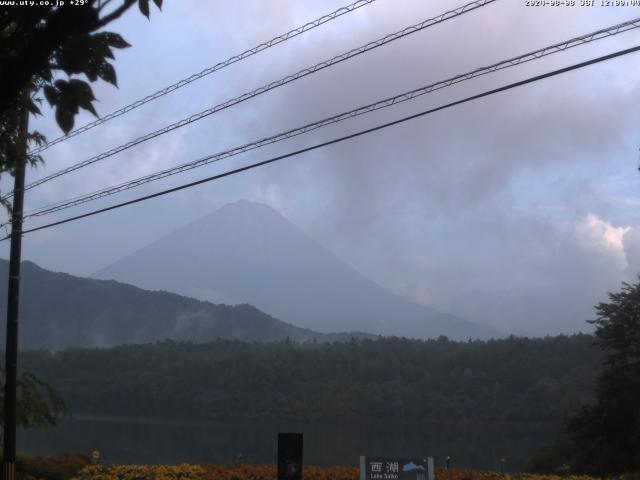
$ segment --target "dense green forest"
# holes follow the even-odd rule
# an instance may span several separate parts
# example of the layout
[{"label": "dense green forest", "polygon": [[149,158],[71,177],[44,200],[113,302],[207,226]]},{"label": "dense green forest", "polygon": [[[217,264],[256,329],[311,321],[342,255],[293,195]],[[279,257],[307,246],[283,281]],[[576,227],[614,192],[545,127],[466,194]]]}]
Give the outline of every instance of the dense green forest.
[{"label": "dense green forest", "polygon": [[271,417],[305,419],[397,419],[410,422],[446,419],[472,419],[496,421],[557,422],[564,413],[590,400],[600,363],[600,353],[589,334],[538,339],[515,338],[487,341],[452,342],[443,337],[437,340],[422,341],[392,338],[324,344],[309,342],[252,343],[224,340],[203,344],[192,344],[167,341],[154,344],[121,346],[108,349],[69,349],[53,353],[46,351],[24,352],[19,362],[20,369],[36,374],[59,390],[72,412],[191,418]]}]

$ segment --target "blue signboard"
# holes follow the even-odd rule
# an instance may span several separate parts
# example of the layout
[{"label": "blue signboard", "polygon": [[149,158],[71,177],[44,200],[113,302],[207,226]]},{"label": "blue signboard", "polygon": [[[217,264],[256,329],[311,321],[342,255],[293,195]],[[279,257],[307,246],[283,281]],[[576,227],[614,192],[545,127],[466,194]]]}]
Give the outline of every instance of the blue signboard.
[{"label": "blue signboard", "polygon": [[433,459],[396,458],[368,457],[360,456],[360,480],[433,480]]}]

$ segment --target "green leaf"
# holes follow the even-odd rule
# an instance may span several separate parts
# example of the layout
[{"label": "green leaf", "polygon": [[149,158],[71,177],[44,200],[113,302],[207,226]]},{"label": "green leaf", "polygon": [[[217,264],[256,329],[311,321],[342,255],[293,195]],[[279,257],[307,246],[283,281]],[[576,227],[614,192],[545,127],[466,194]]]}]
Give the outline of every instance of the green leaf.
[{"label": "green leaf", "polygon": [[102,32],[94,34],[77,34],[65,41],[63,47],[55,56],[58,66],[69,75],[84,73],[92,82],[98,79],[100,66],[109,58],[113,59],[114,55],[111,47],[118,48],[124,48],[130,45],[123,40],[121,36],[110,32]]},{"label": "green leaf", "polygon": [[96,56],[94,51],[91,47],[91,39],[90,35],[84,34],[77,34],[68,38],[64,43],[61,49],[56,53],[55,58],[58,65],[67,75],[85,73]]},{"label": "green leaf", "polygon": [[17,405],[16,418],[17,424],[26,428],[48,426],[55,425],[58,418],[69,414],[68,410],[61,396],[49,385],[44,382],[34,375],[29,373],[24,373],[17,378]]},{"label": "green leaf", "polygon": [[41,112],[37,105],[33,102],[31,101],[26,104],[28,112],[34,115],[41,115]]},{"label": "green leaf", "polygon": [[76,97],[84,101],[91,101],[95,100],[92,90],[89,84],[81,80],[75,79],[70,80],[68,88],[75,93]]},{"label": "green leaf", "polygon": [[48,102],[51,106],[55,106],[58,102],[59,97],[59,93],[57,89],[53,86],[49,85],[45,85],[43,88],[44,95]]},{"label": "green leaf", "polygon": [[116,33],[110,32],[102,32],[95,35],[100,35],[104,40],[106,44],[114,48],[122,49],[127,48],[131,46],[129,43],[124,40],[122,36]]},{"label": "green leaf", "polygon": [[92,60],[92,61],[88,63],[87,67],[83,72],[91,82],[93,82],[97,81],[99,75],[99,71],[102,64],[94,60]]},{"label": "green leaf", "polygon": [[44,69],[46,70],[41,71],[40,75],[43,80],[49,82],[51,82],[53,78],[52,73],[53,72],[49,69]]},{"label": "green leaf", "polygon": [[69,83],[69,90],[78,106],[91,112],[94,116],[99,117],[93,106],[92,103],[95,99],[91,88],[89,84],[83,81],[76,79],[72,79]]},{"label": "green leaf", "polygon": [[59,125],[66,134],[73,128],[74,122],[74,116],[78,113],[80,102],[86,103],[89,98],[93,98],[93,93],[86,94],[86,90],[79,84],[84,83],[78,80],[73,80],[70,82],[63,80],[57,80],[54,84],[58,91],[58,95],[56,107],[56,119]]},{"label": "green leaf", "polygon": [[117,78],[116,73],[114,68],[110,63],[105,62],[98,68],[98,76],[105,81],[112,84],[117,87]]},{"label": "green leaf", "polygon": [[101,32],[97,34],[92,34],[89,38],[88,52],[90,56],[94,59],[98,61],[102,61],[106,58],[114,58],[112,51],[105,37]]},{"label": "green leaf", "polygon": [[34,143],[39,146],[46,144],[46,137],[38,131],[34,130],[35,131],[29,132],[27,134],[27,138],[29,141]]},{"label": "green leaf", "polygon": [[139,0],[138,3],[139,8],[142,14],[149,19],[150,12],[149,9],[149,0]]},{"label": "green leaf", "polygon": [[74,123],[74,113],[71,111],[61,106],[57,106],[55,115],[57,123],[63,131],[67,134],[70,132],[73,127]]}]

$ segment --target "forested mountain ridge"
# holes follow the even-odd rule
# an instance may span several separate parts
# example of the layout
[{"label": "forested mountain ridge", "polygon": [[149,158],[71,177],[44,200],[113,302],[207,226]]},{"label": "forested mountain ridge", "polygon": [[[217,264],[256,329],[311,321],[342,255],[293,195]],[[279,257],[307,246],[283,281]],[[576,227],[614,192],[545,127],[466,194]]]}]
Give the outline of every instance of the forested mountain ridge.
[{"label": "forested mountain ridge", "polygon": [[[167,339],[182,341],[204,342],[224,338],[252,341],[279,341],[287,338],[298,341],[316,338],[321,341],[347,340],[353,336],[366,336],[355,333],[325,335],[291,325],[274,318],[249,305],[218,305],[162,291],[149,291],[114,281],[89,279],[46,270],[26,260],[22,265],[22,275],[20,314],[20,348],[62,349],[68,347],[107,347],[123,344],[152,342]],[[8,262],[0,259],[0,291],[7,291]],[[0,321],[4,325],[6,313],[6,296],[0,296]],[[4,342],[5,329],[1,329],[0,340]]]},{"label": "forested mountain ridge", "polygon": [[113,415],[201,418],[267,417],[307,419],[394,419],[414,423],[427,420],[478,420],[520,422],[558,422],[565,411],[589,401],[600,362],[600,355],[589,334],[538,339],[511,338],[484,342],[454,342],[444,339],[421,341],[392,338],[326,344],[285,342],[267,344],[220,340],[205,344],[184,344],[172,342],[125,346],[108,349],[70,349],[52,354],[44,351],[23,352],[19,364],[21,369],[35,373],[54,385],[74,412]]}]

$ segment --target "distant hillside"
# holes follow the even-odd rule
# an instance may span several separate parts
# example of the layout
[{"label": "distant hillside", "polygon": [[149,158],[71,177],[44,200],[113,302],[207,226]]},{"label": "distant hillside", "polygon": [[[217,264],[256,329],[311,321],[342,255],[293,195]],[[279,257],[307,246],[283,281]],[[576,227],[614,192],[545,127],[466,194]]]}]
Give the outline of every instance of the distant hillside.
[{"label": "distant hillside", "polygon": [[338,344],[288,343],[253,344],[222,340],[207,344],[191,345],[169,342],[102,349],[71,349],[53,354],[45,352],[24,352],[19,362],[20,368],[36,373],[56,387],[74,412],[110,415],[198,418],[221,418],[256,417],[336,420],[340,419],[389,420],[416,423],[431,420],[474,420],[518,422],[556,422],[567,410],[590,400],[601,356],[590,335],[537,339],[512,338],[486,342],[452,342],[444,340],[417,341],[387,338]]},{"label": "distant hillside", "polygon": [[[316,338],[320,341],[346,340],[359,334],[341,334],[325,335],[291,325],[276,319],[249,305],[217,305],[162,291],[149,292],[133,286],[111,281],[88,279],[42,269],[32,262],[25,261],[22,265],[22,275],[19,334],[20,348],[60,349],[71,346],[88,347],[107,347],[120,344],[145,343],[168,339],[183,341],[203,342],[221,338],[255,341],[302,340]],[[0,259],[0,292],[7,292],[8,262]],[[0,295],[0,321],[4,327],[6,316],[6,295]],[[5,331],[2,327],[0,337],[4,345]]]},{"label": "distant hillside", "polygon": [[492,328],[475,324],[409,301],[389,292],[365,277],[319,245],[277,212],[266,205],[244,201],[222,207],[208,216],[183,227],[94,274],[96,278],[113,279],[153,290],[165,290],[200,299],[231,304],[250,303],[263,311],[292,324],[322,332],[343,331],[363,331],[375,334],[428,338],[444,335],[457,339],[501,337],[501,333]]}]

